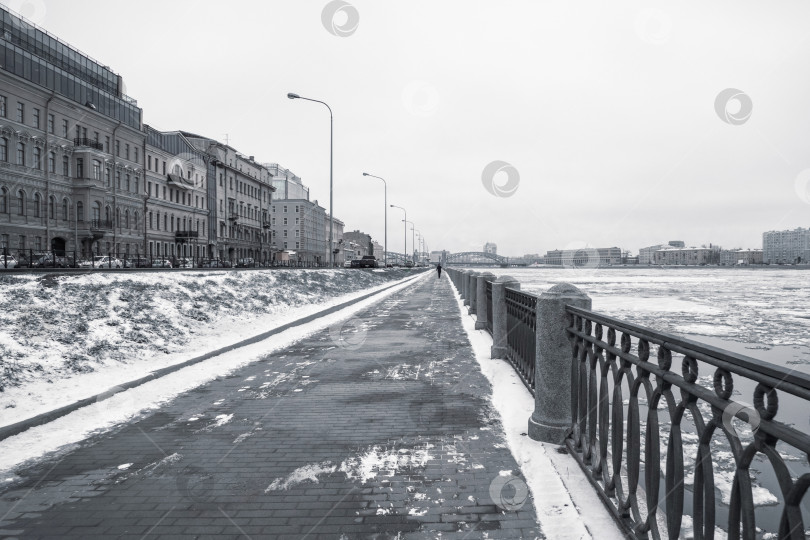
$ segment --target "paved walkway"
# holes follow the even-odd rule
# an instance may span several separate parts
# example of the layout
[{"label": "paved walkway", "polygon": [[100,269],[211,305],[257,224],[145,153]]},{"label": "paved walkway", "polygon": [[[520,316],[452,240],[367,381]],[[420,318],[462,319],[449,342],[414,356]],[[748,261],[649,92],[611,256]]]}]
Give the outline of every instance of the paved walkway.
[{"label": "paved walkway", "polygon": [[518,468],[505,444],[499,419],[487,400],[491,389],[473,357],[446,274],[440,281],[432,274],[338,326],[316,334],[287,349],[177,398],[168,406],[106,434],[93,438],[59,459],[16,472],[24,480],[0,492],[0,537],[43,538],[444,538],[542,538]]}]

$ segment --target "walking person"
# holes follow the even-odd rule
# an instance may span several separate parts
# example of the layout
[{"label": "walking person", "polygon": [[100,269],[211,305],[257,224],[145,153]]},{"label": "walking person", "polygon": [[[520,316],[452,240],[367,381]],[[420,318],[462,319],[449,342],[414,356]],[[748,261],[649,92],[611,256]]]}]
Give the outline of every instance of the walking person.
[{"label": "walking person", "polygon": [[441,275],[442,267],[440,263],[436,265],[438,266],[437,267],[438,279],[442,278],[441,277]]}]

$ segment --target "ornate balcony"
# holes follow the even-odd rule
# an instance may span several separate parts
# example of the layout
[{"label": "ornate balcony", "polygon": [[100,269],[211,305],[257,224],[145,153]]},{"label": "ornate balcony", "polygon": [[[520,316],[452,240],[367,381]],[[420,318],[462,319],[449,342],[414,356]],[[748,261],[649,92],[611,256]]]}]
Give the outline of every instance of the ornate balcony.
[{"label": "ornate balcony", "polygon": [[73,141],[75,146],[80,147],[87,147],[95,149],[101,151],[104,149],[103,144],[99,142],[92,139],[86,138],[74,138]]}]

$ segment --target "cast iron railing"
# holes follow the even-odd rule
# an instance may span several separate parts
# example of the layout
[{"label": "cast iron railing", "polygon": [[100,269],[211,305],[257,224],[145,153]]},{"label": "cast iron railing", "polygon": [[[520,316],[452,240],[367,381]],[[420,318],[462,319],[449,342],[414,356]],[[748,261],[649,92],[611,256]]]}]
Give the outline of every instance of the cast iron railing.
[{"label": "cast iron railing", "polygon": [[505,292],[507,319],[507,358],[513,366],[529,390],[534,393],[535,381],[536,317],[537,296],[506,287]]},{"label": "cast iron railing", "polygon": [[[810,376],[805,374],[568,305],[568,332],[572,345],[572,428],[566,444],[616,518],[635,538],[679,538],[692,524],[695,539],[714,538],[716,525],[728,531],[728,538],[761,538],[756,521],[771,521],[770,529],[784,539],[804,539],[808,504],[805,498],[810,482],[807,461],[810,457],[810,438],[805,427],[810,396]],[[755,491],[761,503],[764,485],[778,495],[764,507],[755,503]],[[718,505],[715,488],[730,487],[730,494]],[[737,399],[750,392],[752,407]],[[649,360],[652,346],[657,346],[657,362]],[[672,370],[673,361],[680,361],[680,370]],[[791,417],[799,413],[801,422]]]},{"label": "cast iron railing", "polygon": [[493,317],[492,294],[492,282],[488,280],[485,283],[486,307],[486,329],[491,336],[493,332]]},{"label": "cast iron railing", "polygon": [[73,140],[75,146],[81,147],[81,146],[93,148],[102,152],[104,148],[102,143],[99,142],[92,139],[86,138],[74,138]]}]

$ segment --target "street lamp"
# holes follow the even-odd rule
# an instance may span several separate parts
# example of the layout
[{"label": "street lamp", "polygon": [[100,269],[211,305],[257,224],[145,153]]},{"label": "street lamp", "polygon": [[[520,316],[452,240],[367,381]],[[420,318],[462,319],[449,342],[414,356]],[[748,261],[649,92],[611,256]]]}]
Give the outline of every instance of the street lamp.
[{"label": "street lamp", "polygon": [[384,263],[387,268],[387,206],[387,183],[383,178],[363,172],[363,176],[367,176],[379,179],[383,181],[384,185],[384,218],[385,222],[384,231]]},{"label": "street lamp", "polygon": [[[415,240],[414,236],[415,226],[413,222],[406,219],[402,221],[406,223],[406,231],[407,229],[407,224],[409,223],[411,224],[412,234],[412,249],[416,250],[415,249]],[[413,260],[413,255],[412,257],[412,261],[415,265],[415,260]]]},{"label": "street lamp", "polygon": [[[403,262],[403,263],[407,261],[407,223],[404,228],[404,248],[403,255],[405,258]],[[407,220],[407,211],[402,207],[395,205],[391,204],[390,207],[393,207],[401,209],[405,213],[405,217]]]},{"label": "street lamp", "polygon": [[290,99],[301,99],[323,104],[329,110],[330,116],[330,197],[329,220],[329,257],[330,267],[334,267],[334,257],[332,241],[333,241],[333,114],[330,106],[325,102],[318,100],[304,97],[294,93],[288,93],[287,96]]}]

